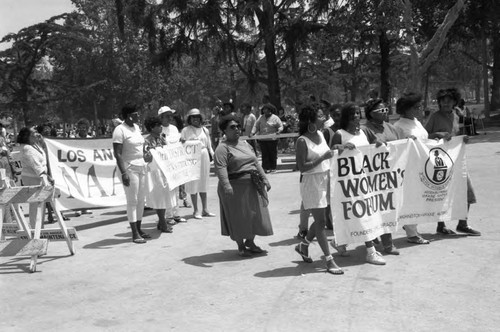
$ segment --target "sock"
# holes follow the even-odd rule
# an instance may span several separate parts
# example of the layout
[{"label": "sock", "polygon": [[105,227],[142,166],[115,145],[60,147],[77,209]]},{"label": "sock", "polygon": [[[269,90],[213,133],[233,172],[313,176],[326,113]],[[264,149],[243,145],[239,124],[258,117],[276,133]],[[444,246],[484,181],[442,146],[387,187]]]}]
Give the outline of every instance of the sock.
[{"label": "sock", "polygon": [[367,247],[366,250],[367,248],[367,253],[370,254],[374,254],[376,252],[375,247]]}]

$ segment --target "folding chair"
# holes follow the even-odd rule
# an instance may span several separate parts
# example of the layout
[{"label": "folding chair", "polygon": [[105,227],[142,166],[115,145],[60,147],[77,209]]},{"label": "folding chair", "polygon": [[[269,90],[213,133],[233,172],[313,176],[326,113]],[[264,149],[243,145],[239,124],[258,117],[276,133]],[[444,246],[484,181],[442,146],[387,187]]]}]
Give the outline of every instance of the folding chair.
[{"label": "folding chair", "polygon": [[[484,131],[484,123],[483,119],[485,119],[484,110],[485,109],[476,108],[472,108],[471,111],[471,115],[472,119],[476,121],[476,128],[480,122],[482,130]],[[476,129],[477,131],[477,128]]]}]

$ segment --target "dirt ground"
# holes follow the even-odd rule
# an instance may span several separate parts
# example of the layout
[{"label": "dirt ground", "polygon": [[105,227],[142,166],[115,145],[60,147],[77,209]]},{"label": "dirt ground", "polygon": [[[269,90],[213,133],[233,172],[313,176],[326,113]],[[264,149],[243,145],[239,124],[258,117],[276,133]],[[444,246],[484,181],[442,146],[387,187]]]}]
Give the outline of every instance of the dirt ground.
[{"label": "dirt ground", "polygon": [[[36,274],[28,274],[29,260],[22,257],[0,257],[0,331],[310,331],[498,331],[500,324],[500,298],[498,280],[500,273],[500,142],[500,128],[492,128],[484,135],[473,137],[467,148],[468,165],[479,202],[470,208],[469,223],[484,234],[480,237],[445,238],[435,234],[435,224],[420,225],[418,230],[431,241],[431,245],[415,245],[407,243],[402,229],[394,234],[395,244],[401,251],[401,256],[386,256],[387,266],[376,266],[365,263],[364,246],[350,247],[351,257],[333,256],[346,273],[340,277],[325,273],[319,246],[314,244],[310,251],[315,263],[306,265],[294,251],[300,201],[298,189],[299,174],[285,169],[271,175],[270,209],[274,231],[274,236],[256,238],[256,243],[268,250],[268,254],[245,259],[238,256],[235,245],[229,238],[220,235],[219,217],[191,220],[174,226],[174,234],[160,234],[155,227],[156,215],[148,210],[143,223],[154,238],[145,245],[131,243],[124,207],[93,210],[92,215],[73,216],[67,225],[77,227],[80,240],[76,242],[76,255],[69,256],[65,242],[50,242],[47,256],[40,258]],[[218,215],[217,178],[210,179],[209,208]],[[192,210],[182,207],[181,212],[188,219]]]}]

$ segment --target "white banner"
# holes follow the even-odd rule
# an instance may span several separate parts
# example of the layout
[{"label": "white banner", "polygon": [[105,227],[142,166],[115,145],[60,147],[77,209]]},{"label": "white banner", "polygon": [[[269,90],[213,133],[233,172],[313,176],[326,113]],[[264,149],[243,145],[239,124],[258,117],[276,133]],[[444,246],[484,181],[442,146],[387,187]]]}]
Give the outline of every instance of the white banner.
[{"label": "white banner", "polygon": [[449,141],[440,141],[430,140],[425,142],[415,141],[409,155],[409,164],[406,170],[405,180],[404,203],[399,215],[399,221],[402,225],[442,221],[446,222],[452,220],[465,219],[467,215],[467,174],[465,158],[465,144],[463,144],[463,137],[456,137]]},{"label": "white banner", "polygon": [[169,188],[175,188],[187,182],[199,179],[200,175],[201,147],[202,148],[201,142],[192,140],[184,143],[179,142],[161,147],[158,147],[150,150],[154,160],[166,178]]},{"label": "white banner", "polygon": [[397,225],[398,211],[402,205],[404,171],[407,163],[410,143],[407,139],[378,147],[370,146],[359,147],[354,150],[345,150],[342,154],[334,156],[330,173],[332,193],[330,202],[337,244],[357,243],[371,240],[380,235],[396,231]]},{"label": "white banner", "polygon": [[464,218],[467,212],[466,206],[467,174],[465,164],[465,147],[462,137],[457,137],[447,142],[402,140],[389,143],[378,148],[374,146],[359,147],[353,151],[345,151],[333,158],[331,172],[331,208],[337,243],[344,244],[365,242],[383,234],[396,231],[398,224],[412,224],[454,220]]},{"label": "white banner", "polygon": [[[58,200],[62,210],[102,207],[121,206],[127,204],[121,180],[121,176],[114,157],[111,138],[104,139],[45,139],[48,149],[49,160],[52,173],[56,186],[60,191],[61,195]],[[198,179],[200,174],[199,163],[201,155],[201,142],[190,142],[171,144],[163,148],[158,148],[150,150],[158,165],[166,177],[169,188],[174,188],[181,184]]]},{"label": "white banner", "polygon": [[113,153],[112,138],[105,139],[45,139],[48,149],[48,153],[51,170],[56,186],[60,191],[61,195],[58,200],[62,210],[98,207],[120,206],[127,204],[121,180],[121,175],[117,167]]}]

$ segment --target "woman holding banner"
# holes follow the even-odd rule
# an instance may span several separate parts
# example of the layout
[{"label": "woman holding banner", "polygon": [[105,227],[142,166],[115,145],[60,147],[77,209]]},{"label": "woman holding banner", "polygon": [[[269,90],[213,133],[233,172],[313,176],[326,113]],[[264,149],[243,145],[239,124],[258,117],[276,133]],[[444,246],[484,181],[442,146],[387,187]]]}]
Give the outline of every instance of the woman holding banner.
[{"label": "woman holding banner", "polygon": [[[333,140],[333,145],[334,149],[338,149],[340,153],[345,149],[353,150],[358,146],[370,145],[368,139],[365,133],[360,127],[361,112],[358,106],[352,103],[348,103],[343,106],[341,110],[339,129],[334,135]],[[381,254],[375,249],[373,241],[366,241],[365,243],[367,250],[366,262],[377,265],[385,265],[386,263]],[[345,246],[335,247],[342,254],[345,250]],[[332,242],[333,247],[337,245]],[[332,210],[332,214],[336,212]]]},{"label": "woman holding banner", "polygon": [[[439,110],[431,115],[425,126],[425,128],[429,134],[429,138],[435,138],[448,140],[459,134],[459,118],[454,109],[458,104],[461,98],[461,96],[457,89],[453,88],[448,89],[443,89],[438,91],[436,99],[437,99]],[[462,220],[459,220],[456,229],[459,232],[464,233],[470,236],[479,236],[482,234],[478,231],[468,226],[467,218]],[[469,210],[471,204],[476,203],[476,197],[469,177],[467,175],[467,200],[468,206],[467,210]],[[446,227],[445,222],[438,222],[437,233],[445,235],[455,235],[456,233],[452,230]],[[464,136],[464,142],[468,143],[468,136]]]},{"label": "woman holding banner", "polygon": [[254,253],[258,254],[267,252],[255,244],[254,239],[256,235],[264,236],[273,235],[269,212],[267,207],[268,203],[267,193],[271,187],[257,158],[251,146],[244,140],[239,140],[242,128],[236,116],[229,115],[223,117],[219,123],[219,128],[224,134],[226,139],[220,142],[215,152],[214,159],[215,170],[219,180],[217,192],[219,197],[221,216],[221,234],[228,236],[237,243],[239,256],[248,257]]},{"label": "woman holding banner", "polygon": [[[424,140],[428,140],[428,133],[418,119],[423,116],[421,101],[422,101],[422,95],[415,93],[407,93],[397,100],[396,105],[396,113],[400,114],[400,119],[394,123],[394,127],[399,131],[402,138],[410,138]],[[404,225],[403,228],[406,233],[408,242],[416,244],[429,244],[430,242],[422,237],[418,232],[417,225],[415,224],[408,225]]]},{"label": "woman holding banner", "polygon": [[32,128],[25,127],[20,130],[16,141],[21,145],[21,163],[23,167],[21,175],[22,185],[26,186],[53,185],[54,181],[49,174],[46,153],[45,151],[38,143],[40,139],[40,134]]},{"label": "woman holding banner", "polygon": [[[207,205],[207,194],[210,169],[210,156],[213,156],[214,152],[212,148],[210,136],[207,129],[202,124],[202,117],[200,111],[196,108],[190,110],[187,115],[187,124],[189,125],[182,129],[181,136],[181,140],[196,140],[201,142],[202,147],[201,151],[200,172],[200,176],[199,180],[189,181],[185,186],[186,193],[190,194],[194,211],[192,216],[196,219],[202,219],[202,217],[213,217],[216,215],[209,212]],[[202,205],[202,210],[201,214],[199,213],[197,196],[199,192]]]},{"label": "woman holding banner", "polygon": [[166,145],[166,139],[161,135],[162,131],[162,121],[158,116],[147,117],[144,123],[145,128],[150,134],[145,137],[144,152],[144,160],[148,163],[146,179],[146,202],[147,206],[155,209],[159,219],[157,229],[168,234],[173,232],[172,226],[168,224],[165,215],[166,209],[171,209],[177,202],[176,191],[169,188],[165,177],[156,162],[152,158],[151,150]]},{"label": "woman holding banner", "polygon": [[303,260],[308,263],[314,262],[309,255],[308,247],[312,240],[316,237],[325,257],[326,265],[326,269],[328,273],[339,275],[345,273],[335,262],[330,252],[325,228],[326,224],[326,208],[329,202],[330,188],[330,179],[329,175],[330,169],[330,160],[334,154],[329,148],[321,132],[321,130],[326,119],[321,109],[314,109],[310,106],[306,106],[300,111],[299,118],[299,132],[300,136],[297,140],[296,147],[296,158],[297,166],[301,173],[300,190],[303,205],[305,210],[311,211],[314,219],[304,239],[295,247],[295,251],[300,254]]},{"label": "woman holding banner", "polygon": [[146,238],[152,237],[141,230],[141,226],[145,202],[145,186],[146,164],[144,160],[143,151],[144,140],[140,128],[137,124],[139,119],[139,114],[134,104],[127,104],[122,109],[122,117],[124,121],[114,129],[112,138],[114,155],[119,169],[121,173],[121,177],[126,197],[127,205],[127,216],[132,232],[132,236],[133,242],[139,244],[146,243]]},{"label": "woman holding banner", "polygon": [[[403,138],[398,130],[394,126],[387,122],[388,120],[388,113],[389,109],[382,99],[377,98],[368,100],[365,105],[365,114],[367,121],[365,125],[362,129],[367,137],[370,144],[376,144],[385,143]],[[385,254],[399,255],[400,253],[393,244],[391,233],[387,233],[380,236],[384,249]]]}]

